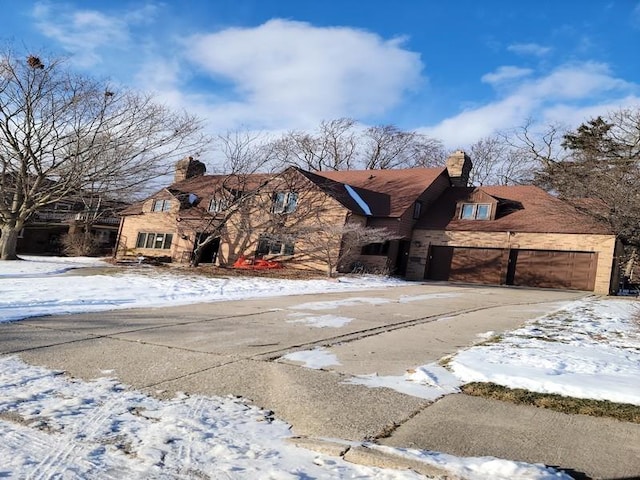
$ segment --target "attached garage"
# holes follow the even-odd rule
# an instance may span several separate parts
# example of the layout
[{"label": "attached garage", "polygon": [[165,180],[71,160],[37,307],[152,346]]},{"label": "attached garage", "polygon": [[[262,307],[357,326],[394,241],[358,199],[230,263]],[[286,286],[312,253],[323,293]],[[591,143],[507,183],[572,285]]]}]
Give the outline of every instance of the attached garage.
[{"label": "attached garage", "polygon": [[508,257],[506,251],[502,249],[440,246],[432,246],[429,256],[429,262],[427,272],[427,279],[436,280],[488,284],[501,284],[504,277],[503,271]]},{"label": "attached garage", "polygon": [[622,246],[609,227],[571,205],[533,186],[486,186],[480,187],[450,187],[433,204],[416,225],[412,238],[406,278],[416,280],[423,279],[493,285],[508,285],[590,291],[599,294],[610,294],[617,290],[619,274],[618,260]]},{"label": "attached garage", "polygon": [[595,286],[595,279],[597,267],[597,252],[582,252],[539,250],[460,247],[446,246],[431,246],[429,254],[425,278],[431,280],[484,284],[525,286],[543,288],[557,288],[593,291]]},{"label": "attached garage", "polygon": [[513,270],[513,276],[509,275],[507,279],[507,284],[512,285],[548,288],[562,288],[574,290],[594,291],[598,255],[594,252],[576,252],[537,250],[513,250],[511,254],[511,263]]}]

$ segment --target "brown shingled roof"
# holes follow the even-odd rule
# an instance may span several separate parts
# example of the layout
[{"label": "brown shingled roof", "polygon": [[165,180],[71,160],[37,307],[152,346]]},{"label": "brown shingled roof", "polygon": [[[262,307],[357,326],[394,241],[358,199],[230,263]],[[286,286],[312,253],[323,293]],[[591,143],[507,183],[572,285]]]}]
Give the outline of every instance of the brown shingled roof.
[{"label": "brown shingled roof", "polygon": [[[476,188],[470,187],[449,187],[430,208],[416,226],[416,229],[462,231],[507,231],[537,233],[556,233],[613,234],[607,226],[598,222],[590,216],[577,210],[567,203],[534,186],[485,186]],[[467,201],[480,191],[498,199],[498,207],[495,220],[462,220],[456,217],[456,207],[458,203]]]},{"label": "brown shingled roof", "polygon": [[[297,169],[299,173],[303,175],[322,190],[335,199],[352,212],[362,215],[367,215],[367,213],[351,194],[347,190],[344,183],[333,179],[300,169]],[[388,216],[390,211],[391,200],[388,194],[373,191],[350,185],[370,209],[372,216]]]},{"label": "brown shingled roof", "polygon": [[327,171],[315,172],[316,174],[357,188],[388,195],[390,200],[389,211],[385,216],[400,217],[408,208],[412,207],[417,198],[447,169],[444,168],[415,168],[398,170],[389,169],[383,170],[365,170]]}]

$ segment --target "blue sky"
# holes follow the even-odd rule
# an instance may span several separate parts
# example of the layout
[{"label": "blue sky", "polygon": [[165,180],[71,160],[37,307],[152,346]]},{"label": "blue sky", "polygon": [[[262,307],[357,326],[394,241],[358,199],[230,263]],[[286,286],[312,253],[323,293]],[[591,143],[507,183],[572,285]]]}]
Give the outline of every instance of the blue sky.
[{"label": "blue sky", "polygon": [[519,126],[529,119],[538,124],[561,123],[574,126],[588,118],[617,108],[640,105],[640,0],[433,1],[425,0],[299,0],[97,1],[46,1],[4,0],[0,26],[2,40],[68,57],[74,69],[157,94],[157,100],[178,108],[184,108],[206,119],[211,133],[243,129],[279,132],[291,129],[313,129],[320,121],[349,116],[367,125],[392,123],[403,129],[420,131],[441,139],[448,148],[463,148],[496,130]]}]

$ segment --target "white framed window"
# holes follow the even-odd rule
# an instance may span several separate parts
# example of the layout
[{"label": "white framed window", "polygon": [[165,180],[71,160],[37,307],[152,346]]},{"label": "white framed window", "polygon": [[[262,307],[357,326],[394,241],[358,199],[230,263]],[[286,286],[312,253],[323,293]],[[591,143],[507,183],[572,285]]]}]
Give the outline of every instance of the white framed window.
[{"label": "white framed window", "polygon": [[139,232],[137,238],[136,244],[136,248],[149,249],[170,249],[173,235],[169,233],[157,233]]},{"label": "white framed window", "polygon": [[484,204],[466,203],[462,205],[460,211],[460,219],[471,220],[489,220],[491,217],[491,204]]},{"label": "white framed window", "polygon": [[208,211],[217,213],[226,210],[229,206],[228,201],[225,199],[216,198],[212,198],[209,203]]},{"label": "white framed window", "polygon": [[154,200],[153,206],[152,209],[153,212],[165,212],[170,210],[171,206],[171,201],[169,200]]},{"label": "white framed window", "polygon": [[297,206],[298,193],[294,192],[276,192],[273,196],[273,204],[272,209],[273,213],[289,213],[294,212]]}]

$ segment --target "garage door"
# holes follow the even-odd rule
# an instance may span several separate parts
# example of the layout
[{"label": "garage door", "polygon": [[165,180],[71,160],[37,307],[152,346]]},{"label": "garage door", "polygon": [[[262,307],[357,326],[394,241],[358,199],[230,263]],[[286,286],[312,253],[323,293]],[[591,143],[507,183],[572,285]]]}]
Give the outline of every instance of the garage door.
[{"label": "garage door", "polygon": [[516,266],[513,275],[513,281],[507,283],[515,285],[548,288],[560,288],[580,290],[593,290],[595,286],[595,276],[597,264],[597,253],[589,252],[572,252],[529,250],[514,250],[511,256],[511,264]]},{"label": "garage door", "polygon": [[432,280],[452,281],[472,283],[491,284],[500,284],[503,277],[503,270],[507,262],[507,251],[502,249],[432,246],[430,250],[429,261],[426,278]]}]

